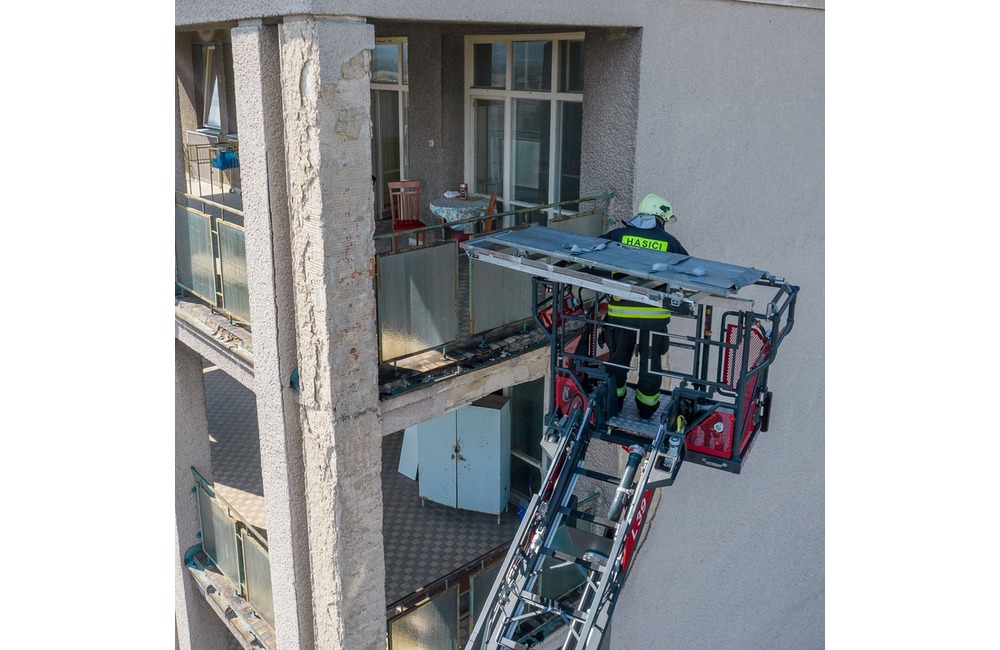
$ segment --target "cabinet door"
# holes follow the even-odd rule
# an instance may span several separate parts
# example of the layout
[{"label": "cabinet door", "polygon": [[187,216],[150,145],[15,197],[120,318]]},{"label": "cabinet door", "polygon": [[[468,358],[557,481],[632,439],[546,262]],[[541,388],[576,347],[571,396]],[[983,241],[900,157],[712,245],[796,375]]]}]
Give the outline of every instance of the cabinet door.
[{"label": "cabinet door", "polygon": [[491,396],[458,410],[456,423],[457,439],[459,450],[457,469],[457,499],[459,508],[500,515],[506,507],[509,496],[510,419],[508,398]]},{"label": "cabinet door", "polygon": [[456,411],[451,411],[418,425],[419,439],[417,447],[418,461],[418,481],[420,497],[451,507],[457,507],[456,452]]}]

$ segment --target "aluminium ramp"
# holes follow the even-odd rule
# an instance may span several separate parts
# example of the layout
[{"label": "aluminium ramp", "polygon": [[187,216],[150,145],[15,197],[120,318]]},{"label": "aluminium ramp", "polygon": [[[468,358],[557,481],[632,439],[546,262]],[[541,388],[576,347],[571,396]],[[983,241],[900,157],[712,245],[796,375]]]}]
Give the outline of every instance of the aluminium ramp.
[{"label": "aluminium ramp", "polygon": [[767,274],[760,270],[684,255],[650,250],[627,245],[610,240],[571,233],[542,226],[489,234],[461,243],[470,258],[528,273],[558,282],[580,286],[624,299],[662,307],[676,306],[679,300],[694,302],[707,295],[732,297],[741,289],[764,278]]}]

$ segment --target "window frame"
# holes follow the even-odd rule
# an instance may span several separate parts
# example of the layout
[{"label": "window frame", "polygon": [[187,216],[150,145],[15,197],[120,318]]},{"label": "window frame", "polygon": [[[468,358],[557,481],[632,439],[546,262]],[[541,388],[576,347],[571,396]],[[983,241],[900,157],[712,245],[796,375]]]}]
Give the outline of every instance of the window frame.
[{"label": "window frame", "polygon": [[[220,87],[221,76],[218,71],[219,64],[217,58],[222,54],[220,46],[217,42],[205,42],[200,44],[201,66],[201,84],[202,104],[199,122],[199,128],[221,134],[222,126],[222,108],[220,98]],[[217,111],[218,123],[213,125],[210,121],[212,115],[213,103]]]},{"label": "window frame", "polygon": [[[561,131],[560,117],[563,102],[584,103],[585,92],[560,92],[560,65],[563,54],[560,42],[565,41],[585,41],[585,32],[563,33],[471,35],[465,36],[464,67],[464,174],[467,179],[475,179],[475,117],[474,104],[476,100],[502,100],[504,108],[503,175],[501,191],[496,194],[506,210],[537,205],[513,199],[513,105],[515,99],[530,99],[550,102],[548,135],[549,139],[548,186],[546,193],[550,203],[555,196],[562,200],[579,197],[560,197]],[[550,85],[550,90],[512,90],[514,69],[513,70],[514,43],[525,41],[549,41],[552,47]],[[478,44],[505,42],[505,88],[474,87],[474,46]]]},{"label": "window frame", "polygon": [[[408,63],[408,37],[403,36],[381,37],[375,39],[375,45],[397,44],[397,62],[398,82],[375,81],[373,72],[370,76],[370,92],[381,91],[392,91],[396,93],[397,109],[399,120],[397,126],[400,136],[399,152],[400,168],[400,179],[409,179],[408,138],[409,76]],[[375,189],[376,211],[380,204],[388,205],[384,192],[384,183],[379,183]],[[378,160],[373,160],[373,175],[381,178],[381,171],[374,167],[379,164]],[[372,48],[372,69],[375,63],[375,50]]]},{"label": "window frame", "polygon": [[[399,81],[394,83],[370,81],[370,90],[387,90],[397,92],[398,111],[399,115],[400,151],[401,178],[408,179],[408,118],[407,120],[409,86],[408,71],[408,37],[385,37],[375,39],[376,46],[383,44],[397,44],[397,65]],[[374,50],[372,50],[372,56],[374,64]]]}]

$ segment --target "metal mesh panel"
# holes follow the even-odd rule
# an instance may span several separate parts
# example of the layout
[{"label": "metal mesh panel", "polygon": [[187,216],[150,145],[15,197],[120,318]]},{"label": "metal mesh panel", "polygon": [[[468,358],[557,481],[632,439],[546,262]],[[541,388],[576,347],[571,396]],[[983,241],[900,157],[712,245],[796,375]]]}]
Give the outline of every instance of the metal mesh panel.
[{"label": "metal mesh panel", "polygon": [[431,600],[389,623],[389,650],[458,650],[458,585],[454,585],[446,591]]},{"label": "metal mesh panel", "polygon": [[696,451],[728,459],[731,455],[734,429],[734,418],[733,413],[727,410],[720,410],[712,413],[687,433],[687,446]]},{"label": "metal mesh panel", "polygon": [[199,504],[201,516],[203,547],[207,555],[234,584],[240,585],[239,571],[236,524],[215,500],[210,497],[204,490],[199,488]]},{"label": "metal mesh panel", "polygon": [[591,214],[580,216],[574,215],[573,217],[558,219],[549,219],[548,226],[553,229],[557,230],[595,237],[599,237],[604,231],[605,214],[604,210],[598,210]]},{"label": "metal mesh panel", "polygon": [[[739,380],[742,375],[743,351],[745,337],[743,337],[738,324],[729,324],[726,329],[725,336],[725,343],[730,344],[737,343],[735,350],[726,347],[725,354],[725,364],[722,379],[723,383],[728,383],[732,388],[736,388]],[[760,329],[756,325],[750,329],[750,346],[747,363],[747,370],[753,370],[769,353],[769,347]]]},{"label": "metal mesh panel", "polygon": [[244,531],[243,536],[243,542],[247,588],[247,600],[258,614],[273,627],[275,626],[270,567],[268,551],[258,543],[256,539]]},{"label": "metal mesh panel", "polygon": [[218,225],[219,229],[219,236],[224,308],[235,316],[247,322],[250,320],[249,294],[247,276],[247,265],[245,245],[245,232],[238,226],[220,221]]},{"label": "metal mesh panel", "polygon": [[175,205],[175,258],[177,282],[190,291],[217,307],[216,298],[215,266],[212,243],[211,222],[209,215],[185,206]]},{"label": "metal mesh panel", "polygon": [[378,293],[378,321],[380,340],[380,360],[386,361],[440,346],[455,340],[457,332],[457,259],[455,242],[448,242],[443,245],[409,250],[398,254],[379,256],[378,261],[379,288]]},{"label": "metal mesh panel", "polygon": [[471,333],[476,334],[531,317],[533,305],[531,292],[532,288],[532,277],[527,274],[495,265],[475,262],[469,259]]}]

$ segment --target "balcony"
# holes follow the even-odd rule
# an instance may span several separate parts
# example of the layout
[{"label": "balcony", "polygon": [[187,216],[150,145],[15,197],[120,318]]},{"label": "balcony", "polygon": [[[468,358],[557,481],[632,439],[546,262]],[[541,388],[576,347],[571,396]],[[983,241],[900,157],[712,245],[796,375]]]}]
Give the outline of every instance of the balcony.
[{"label": "balcony", "polygon": [[[422,244],[397,234],[402,246],[393,246],[390,220],[375,220],[377,326],[380,394],[385,399],[543,346],[547,341],[531,320],[530,276],[486,265],[474,265],[449,235],[445,224],[429,225],[406,234],[426,233]],[[223,345],[242,363],[252,366],[252,338],[242,197],[238,183],[238,156],[238,147],[233,143],[188,145],[188,192],[175,192],[176,307],[179,320]],[[493,216],[501,229],[518,229],[536,224],[595,235],[603,232],[611,194],[607,194],[501,212]],[[448,227],[465,226],[480,232],[485,216],[449,223]],[[426,273],[427,267],[436,269],[433,275]]]},{"label": "balcony", "polygon": [[[514,506],[498,520],[491,515],[465,512],[432,503],[421,506],[416,484],[398,471],[402,434],[383,438],[382,473],[386,624],[389,648],[408,647],[405,642],[418,630],[425,647],[463,647],[473,629],[477,613],[488,594],[520,521]],[[251,391],[216,367],[205,366],[206,399],[212,440],[213,483],[192,469],[194,495],[201,522],[200,544],[188,550],[184,564],[205,598],[247,648],[272,649],[278,646],[271,588],[267,521],[263,496],[254,397]],[[541,592],[547,597],[574,602],[585,577],[574,567],[552,567],[539,577]],[[553,634],[561,622],[554,616],[531,631],[531,637]],[[578,509],[594,515],[598,493],[581,494]]]}]

